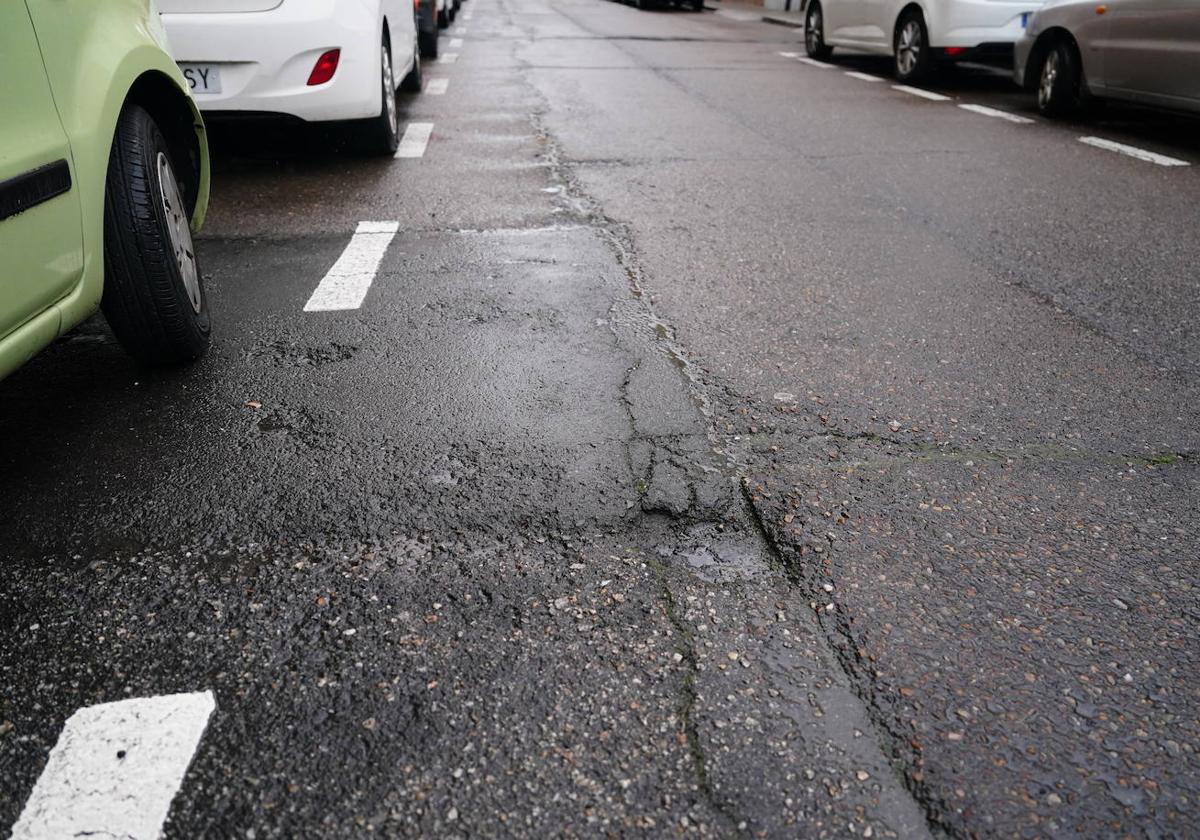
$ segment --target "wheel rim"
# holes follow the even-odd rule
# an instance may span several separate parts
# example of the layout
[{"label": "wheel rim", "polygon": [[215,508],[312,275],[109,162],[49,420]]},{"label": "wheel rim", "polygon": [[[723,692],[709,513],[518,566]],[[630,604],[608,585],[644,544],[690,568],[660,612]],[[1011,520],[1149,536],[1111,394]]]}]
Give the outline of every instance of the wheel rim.
[{"label": "wheel rim", "polygon": [[389,129],[393,135],[398,133],[398,116],[390,52],[385,46],[382,50],[382,77],[384,97],[384,103]]},{"label": "wheel rim", "polygon": [[200,314],[202,307],[202,295],[190,227],[190,221],[179,192],[177,182],[167,156],[160,151],[157,156],[157,165],[161,199],[167,222],[167,231],[176,263],[190,304],[196,314]]},{"label": "wheel rim", "polygon": [[1038,92],[1038,98],[1039,106],[1043,108],[1047,107],[1052,98],[1059,71],[1059,61],[1057,52],[1051,52],[1044,61]]},{"label": "wheel rim", "polygon": [[819,50],[823,42],[822,23],[821,13],[818,7],[814,7],[809,14],[806,30],[806,34],[807,46],[810,52],[815,52]]},{"label": "wheel rim", "polygon": [[898,41],[897,50],[897,66],[902,74],[907,75],[911,73],[919,63],[922,46],[921,30],[918,21],[910,20],[902,27]]}]

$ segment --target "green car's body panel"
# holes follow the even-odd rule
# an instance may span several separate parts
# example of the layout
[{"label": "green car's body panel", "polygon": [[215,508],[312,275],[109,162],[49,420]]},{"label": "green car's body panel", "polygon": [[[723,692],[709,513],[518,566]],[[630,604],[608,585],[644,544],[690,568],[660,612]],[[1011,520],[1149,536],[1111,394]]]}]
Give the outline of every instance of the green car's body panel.
[{"label": "green car's body panel", "polygon": [[[0,208],[15,201],[32,204],[14,215],[0,212],[0,378],[13,371],[54,338],[93,314],[100,304],[104,279],[103,241],[105,185],[114,132],[123,104],[132,98],[148,110],[185,160],[174,162],[194,204],[192,228],[199,229],[208,203],[209,159],[202,119],[167,48],[166,38],[151,0],[3,0],[0,4],[0,76],[7,80],[0,91]],[[65,174],[63,160],[69,168],[70,186],[63,192]]]}]

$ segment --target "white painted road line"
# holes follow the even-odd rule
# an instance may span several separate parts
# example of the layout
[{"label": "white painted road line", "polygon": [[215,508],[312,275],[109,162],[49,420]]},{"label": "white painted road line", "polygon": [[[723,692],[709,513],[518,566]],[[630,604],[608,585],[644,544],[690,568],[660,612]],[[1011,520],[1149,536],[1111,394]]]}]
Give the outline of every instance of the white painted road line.
[{"label": "white painted road line", "polygon": [[798,61],[805,64],[816,67],[827,69],[833,68],[834,65],[816,60],[805,56],[801,56],[796,59]]},{"label": "white painted road line", "polygon": [[451,48],[461,48],[463,44],[463,38],[451,38],[448,45]]},{"label": "white painted road line", "polygon": [[1126,155],[1133,158],[1163,166],[1189,166],[1190,162],[1162,155],[1135,147],[1092,136],[1083,136],[1078,138],[1081,143]]},{"label": "white painted road line", "polygon": [[342,254],[318,285],[303,308],[305,312],[356,310],[361,306],[374,279],[384,256],[399,229],[399,222],[360,222],[354,235]]},{"label": "white painted road line", "polygon": [[1002,119],[1015,124],[1031,124],[1035,121],[1029,118],[998,109],[976,104],[960,104],[958,107],[971,112],[990,117]]},{"label": "white painted road line", "polygon": [[905,85],[892,85],[894,89],[933,101],[948,101],[952,99],[951,97],[922,89]]},{"label": "white painted road line", "polygon": [[86,707],[75,712],[66,722],[58,740],[12,832],[12,840],[40,840],[89,836],[157,840],[216,703],[210,691],[195,693],[126,700]]},{"label": "white painted road line", "polygon": [[455,63],[458,57],[458,53],[443,53],[438,60],[438,63],[445,64],[451,64]]},{"label": "white painted road line", "polygon": [[869,74],[856,71],[845,71],[845,75],[861,80],[871,82],[881,82],[884,80],[880,77]]},{"label": "white painted road line", "polygon": [[429,79],[424,92],[429,95],[441,95],[446,93],[450,79],[445,77]]},{"label": "white painted road line", "polygon": [[434,123],[415,123],[409,123],[401,139],[395,158],[399,159],[406,158],[418,158],[423,157],[433,129]]},{"label": "white painted road line", "polygon": [[452,34],[456,36],[461,36],[466,35],[468,31],[468,27],[464,26],[459,26],[452,31]]},{"label": "white painted road line", "polygon": [[790,59],[794,59],[799,58],[800,54],[796,52],[779,52],[778,55]]}]

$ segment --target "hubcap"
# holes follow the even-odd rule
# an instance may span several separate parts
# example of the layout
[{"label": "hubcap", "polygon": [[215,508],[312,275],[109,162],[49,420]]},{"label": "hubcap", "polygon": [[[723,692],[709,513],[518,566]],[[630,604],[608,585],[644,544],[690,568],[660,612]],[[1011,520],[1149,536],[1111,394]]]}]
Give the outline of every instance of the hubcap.
[{"label": "hubcap", "polygon": [[922,46],[921,30],[918,21],[910,20],[903,27],[899,36],[896,56],[898,68],[903,75],[907,75],[913,72],[919,62]]},{"label": "hubcap", "polygon": [[177,182],[167,156],[160,151],[157,156],[157,166],[162,204],[166,216],[168,236],[189,302],[196,314],[201,313],[202,299],[199,278],[191,234],[189,219],[179,192]]},{"label": "hubcap", "polygon": [[398,116],[392,67],[389,51],[385,46],[382,50],[382,59],[381,63],[382,69],[384,102],[389,128],[393,134],[398,133]]},{"label": "hubcap", "polygon": [[1038,93],[1039,106],[1046,107],[1051,100],[1058,73],[1058,52],[1051,52],[1044,61]]},{"label": "hubcap", "polygon": [[818,51],[823,41],[822,24],[822,20],[820,10],[814,7],[809,14],[806,31],[807,45],[811,52]]}]

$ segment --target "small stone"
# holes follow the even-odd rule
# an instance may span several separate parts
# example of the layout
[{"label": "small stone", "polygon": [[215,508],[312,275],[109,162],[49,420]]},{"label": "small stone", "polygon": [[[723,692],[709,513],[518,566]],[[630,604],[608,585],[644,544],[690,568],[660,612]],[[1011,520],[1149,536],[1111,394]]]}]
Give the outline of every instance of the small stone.
[{"label": "small stone", "polygon": [[901,428],[902,425],[899,421],[891,420],[888,425],[892,432],[898,432]]},{"label": "small stone", "polygon": [[1120,609],[1123,610],[1128,611],[1130,608],[1125,602],[1120,599],[1113,599],[1112,603]]},{"label": "small stone", "polygon": [[1055,793],[1050,793],[1046,798],[1046,803],[1052,806],[1057,806],[1062,804],[1062,800],[1060,796]]},{"label": "small stone", "polygon": [[375,731],[377,728],[377,723],[376,719],[372,717],[364,720],[362,725],[366,729],[370,731]]},{"label": "small stone", "polygon": [[565,596],[554,599],[553,603],[554,610],[565,611],[570,605],[570,601],[568,597]]},{"label": "small stone", "polygon": [[739,653],[735,651],[732,651],[727,654],[729,660],[733,661],[737,661],[739,658]]},{"label": "small stone", "polygon": [[673,660],[676,664],[683,660],[683,655],[677,652],[673,654]]},{"label": "small stone", "polygon": [[856,778],[860,781],[867,781],[870,777],[870,773],[864,770],[860,770],[856,772]]},{"label": "small stone", "polygon": [[446,819],[451,822],[458,820],[459,813],[456,807],[452,807],[446,814]]}]

